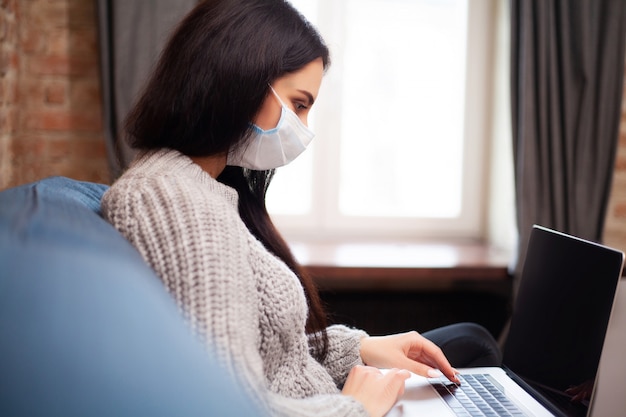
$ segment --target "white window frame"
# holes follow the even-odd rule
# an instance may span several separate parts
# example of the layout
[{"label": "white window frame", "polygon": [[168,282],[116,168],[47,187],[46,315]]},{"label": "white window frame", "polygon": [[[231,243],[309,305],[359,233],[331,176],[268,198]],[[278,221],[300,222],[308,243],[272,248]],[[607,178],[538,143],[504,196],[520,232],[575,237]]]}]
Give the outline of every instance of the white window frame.
[{"label": "white window frame", "polygon": [[[479,238],[483,236],[488,206],[487,197],[487,168],[489,164],[492,83],[494,71],[493,55],[496,20],[497,0],[468,0],[468,25],[464,133],[462,200],[461,215],[457,218],[412,218],[350,217],[341,215],[338,208],[339,166],[339,141],[330,139],[339,137],[341,116],[338,109],[341,98],[333,95],[340,91],[342,64],[341,53],[330,43],[332,68],[323,80],[319,100],[314,111],[316,135],[313,158],[312,211],[304,215],[271,215],[279,230],[289,239],[302,240],[331,240],[355,238],[392,238]],[[345,13],[344,0],[320,0],[318,27],[323,36],[332,32],[332,39],[341,39],[341,21]]]}]

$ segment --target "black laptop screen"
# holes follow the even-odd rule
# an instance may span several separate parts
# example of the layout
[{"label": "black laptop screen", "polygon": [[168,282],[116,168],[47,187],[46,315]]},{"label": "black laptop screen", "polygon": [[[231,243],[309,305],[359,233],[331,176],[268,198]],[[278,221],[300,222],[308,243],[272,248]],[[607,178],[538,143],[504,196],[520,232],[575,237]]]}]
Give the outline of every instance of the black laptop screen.
[{"label": "black laptop screen", "polygon": [[564,398],[571,397],[577,392],[575,387],[584,388],[590,393],[593,387],[618,281],[622,270],[623,254],[619,251],[536,226],[531,234],[521,279],[515,301],[511,323],[504,349],[504,365],[532,385],[544,387],[549,391],[562,394]]}]

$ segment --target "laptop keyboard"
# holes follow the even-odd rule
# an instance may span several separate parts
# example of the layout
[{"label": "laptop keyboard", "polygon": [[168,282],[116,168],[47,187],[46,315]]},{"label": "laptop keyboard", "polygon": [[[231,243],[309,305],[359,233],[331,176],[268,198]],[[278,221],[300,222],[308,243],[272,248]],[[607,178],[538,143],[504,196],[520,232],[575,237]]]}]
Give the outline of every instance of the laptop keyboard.
[{"label": "laptop keyboard", "polygon": [[492,417],[501,416],[511,416],[518,417],[525,416],[524,412],[517,407],[513,402],[506,397],[499,385],[490,375],[482,374],[469,374],[465,375],[458,375],[461,380],[461,385],[457,385],[444,378],[428,380],[457,416],[465,417],[486,416]]}]

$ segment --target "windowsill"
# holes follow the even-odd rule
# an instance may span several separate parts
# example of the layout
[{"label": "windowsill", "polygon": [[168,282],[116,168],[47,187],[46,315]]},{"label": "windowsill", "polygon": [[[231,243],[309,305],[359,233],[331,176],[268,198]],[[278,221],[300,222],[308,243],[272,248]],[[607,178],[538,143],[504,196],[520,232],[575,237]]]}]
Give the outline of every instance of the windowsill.
[{"label": "windowsill", "polygon": [[363,291],[380,290],[398,291],[409,290],[422,290],[483,289],[497,291],[508,291],[512,282],[507,268],[511,258],[509,252],[480,243],[464,241],[447,241],[373,242],[362,243],[348,242],[315,242],[291,241],[290,245],[297,259],[312,275],[320,290],[340,291],[357,290]]}]

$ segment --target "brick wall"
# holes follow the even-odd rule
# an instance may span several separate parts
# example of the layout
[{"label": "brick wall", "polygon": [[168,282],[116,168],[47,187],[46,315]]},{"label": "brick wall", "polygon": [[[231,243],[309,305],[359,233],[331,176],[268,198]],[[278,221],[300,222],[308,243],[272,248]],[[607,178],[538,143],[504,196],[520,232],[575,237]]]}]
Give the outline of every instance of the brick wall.
[{"label": "brick wall", "polygon": [[16,128],[17,76],[18,61],[17,56],[17,27],[16,23],[17,15],[16,0],[0,0],[0,124],[0,189],[5,188],[11,181],[11,141]]},{"label": "brick wall", "polygon": [[3,49],[9,50],[13,57],[11,70],[6,76],[6,83],[18,86],[15,101],[3,100],[2,117],[10,120],[11,132],[1,129],[4,146],[0,148],[2,155],[0,162],[2,178],[0,188],[32,181],[51,175],[62,175],[77,179],[106,182],[109,178],[103,134],[100,98],[95,0],[0,0],[0,15],[13,29],[12,38],[2,42]]}]

